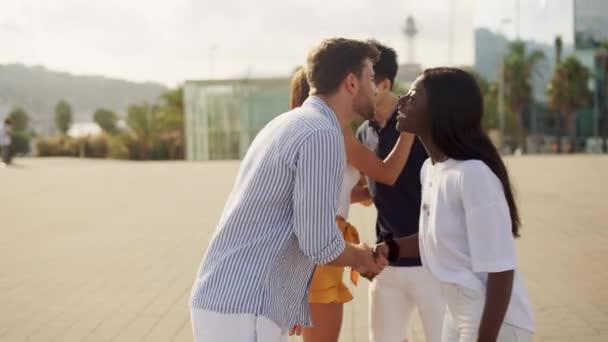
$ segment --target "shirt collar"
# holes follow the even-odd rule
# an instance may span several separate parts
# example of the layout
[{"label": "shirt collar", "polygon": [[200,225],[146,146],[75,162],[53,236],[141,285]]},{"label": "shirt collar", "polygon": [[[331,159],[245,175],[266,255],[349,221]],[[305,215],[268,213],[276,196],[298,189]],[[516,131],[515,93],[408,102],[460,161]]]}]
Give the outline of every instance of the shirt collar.
[{"label": "shirt collar", "polygon": [[302,105],[302,107],[306,106],[307,107],[313,107],[319,110],[328,117],[329,117],[332,123],[336,128],[340,129],[340,124],[336,114],[329,106],[324,100],[317,96],[312,95],[307,98]]}]

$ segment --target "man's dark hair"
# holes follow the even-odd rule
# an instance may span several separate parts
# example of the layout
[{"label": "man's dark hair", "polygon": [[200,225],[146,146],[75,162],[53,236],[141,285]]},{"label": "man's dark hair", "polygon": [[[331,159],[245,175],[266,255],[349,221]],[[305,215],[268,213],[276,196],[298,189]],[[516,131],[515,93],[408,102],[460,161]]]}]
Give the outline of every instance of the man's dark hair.
[{"label": "man's dark hair", "polygon": [[391,89],[393,88],[398,70],[397,54],[395,50],[375,40],[368,40],[368,43],[372,44],[380,53],[380,56],[378,60],[374,65],[375,79],[377,84],[378,83],[386,79],[388,79],[391,83]]},{"label": "man's dark hair", "polygon": [[379,51],[370,43],[361,41],[342,38],[325,39],[321,44],[311,51],[308,56],[307,61],[306,73],[308,81],[315,94],[322,95],[332,95],[338,90],[339,86],[346,76],[350,73],[360,76],[366,59],[370,59],[372,63],[376,63],[379,57]]},{"label": "man's dark hair", "polygon": [[7,118],[4,120],[4,124],[6,125],[10,125],[8,126],[12,125],[12,121],[11,118]]}]

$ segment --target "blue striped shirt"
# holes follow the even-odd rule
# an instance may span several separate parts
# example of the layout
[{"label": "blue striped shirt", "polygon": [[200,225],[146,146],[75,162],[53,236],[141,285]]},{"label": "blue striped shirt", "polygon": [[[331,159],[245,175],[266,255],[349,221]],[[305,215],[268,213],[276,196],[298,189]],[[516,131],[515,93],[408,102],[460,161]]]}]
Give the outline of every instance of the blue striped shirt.
[{"label": "blue striped shirt", "polygon": [[302,106],[276,117],[256,136],[243,160],[233,189],[202,262],[191,295],[191,307],[226,314],[252,314],[267,317],[283,328],[289,328],[295,324],[310,325],[308,291],[315,264],[326,264],[336,259],[344,251],[345,243],[335,223],[339,192],[342,182],[346,160],[341,129],[335,113],[318,97],[310,96]]}]

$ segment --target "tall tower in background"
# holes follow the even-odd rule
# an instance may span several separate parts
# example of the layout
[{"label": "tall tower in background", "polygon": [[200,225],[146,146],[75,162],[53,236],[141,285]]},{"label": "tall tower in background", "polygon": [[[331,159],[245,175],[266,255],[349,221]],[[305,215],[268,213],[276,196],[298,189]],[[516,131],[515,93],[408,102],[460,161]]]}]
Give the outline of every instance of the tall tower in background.
[{"label": "tall tower in background", "polygon": [[396,79],[401,85],[407,89],[410,85],[418,76],[422,70],[421,66],[416,62],[415,39],[419,32],[414,16],[410,15],[406,19],[403,27],[402,28],[402,32],[406,39],[406,48],[405,63],[400,65],[398,71]]},{"label": "tall tower in background", "polygon": [[403,28],[403,33],[406,37],[407,42],[407,46],[406,57],[407,55],[406,64],[415,64],[415,38],[419,32],[414,19],[411,15],[406,18],[405,24]]}]

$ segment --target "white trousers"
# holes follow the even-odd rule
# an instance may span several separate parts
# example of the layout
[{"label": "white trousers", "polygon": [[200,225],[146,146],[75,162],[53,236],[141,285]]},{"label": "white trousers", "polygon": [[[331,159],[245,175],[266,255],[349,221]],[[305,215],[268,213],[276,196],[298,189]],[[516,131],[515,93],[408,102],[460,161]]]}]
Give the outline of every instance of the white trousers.
[{"label": "white trousers", "polygon": [[370,308],[369,312],[370,334],[370,342],[401,342],[407,340],[410,327],[412,314],[417,307],[423,324],[426,342],[441,342],[443,320],[445,312],[445,302],[442,296],[440,283],[425,267],[395,267],[389,266],[384,269],[370,285]]},{"label": "white trousers", "polygon": [[[442,342],[477,342],[477,335],[485,303],[485,293],[467,288],[454,284],[442,283],[441,287],[447,302],[447,309],[445,315]],[[533,333],[515,326],[503,322],[497,341],[498,342],[533,342]]]},{"label": "white trousers", "polygon": [[194,340],[196,342],[287,342],[287,331],[281,328],[272,321],[262,316],[258,316],[247,314],[222,314],[209,311],[191,308],[191,318]]}]

